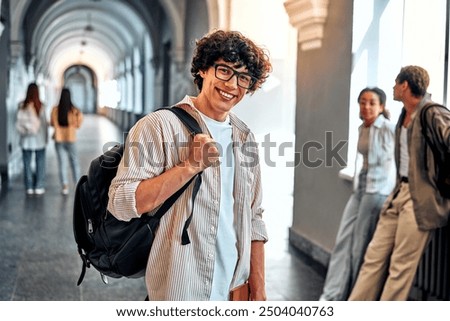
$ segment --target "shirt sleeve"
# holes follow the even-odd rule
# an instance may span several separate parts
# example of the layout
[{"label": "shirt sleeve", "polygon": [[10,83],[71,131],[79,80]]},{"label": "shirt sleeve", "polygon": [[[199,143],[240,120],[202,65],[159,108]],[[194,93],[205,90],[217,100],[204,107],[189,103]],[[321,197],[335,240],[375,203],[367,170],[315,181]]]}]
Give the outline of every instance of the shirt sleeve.
[{"label": "shirt sleeve", "polygon": [[[262,197],[263,195],[261,178],[260,161],[258,158],[254,166],[250,166],[250,168],[253,173],[254,180],[253,185],[253,189],[252,191],[253,195],[251,207],[252,215],[252,226],[251,241],[259,241],[268,242],[268,236],[266,227],[265,223],[263,219],[264,208],[262,206]],[[254,155],[259,155],[258,148],[253,134],[251,132],[249,135],[250,148],[254,149]]]},{"label": "shirt sleeve", "polygon": [[175,166],[179,161],[174,144],[175,133],[182,128],[173,128],[173,116],[171,112],[159,112],[150,114],[138,121],[135,126],[131,129],[125,143],[124,153],[118,168],[117,173],[111,184],[109,191],[109,196],[108,209],[116,218],[126,221],[140,216],[137,211],[135,194],[137,188],[141,181],[155,177],[159,175],[169,168]]}]

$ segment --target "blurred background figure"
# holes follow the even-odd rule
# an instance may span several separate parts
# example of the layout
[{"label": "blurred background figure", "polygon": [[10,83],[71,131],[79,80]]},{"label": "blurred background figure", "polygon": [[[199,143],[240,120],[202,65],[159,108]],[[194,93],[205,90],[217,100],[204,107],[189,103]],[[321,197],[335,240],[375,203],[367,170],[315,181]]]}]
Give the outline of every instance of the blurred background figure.
[{"label": "blurred background figure", "polygon": [[384,91],[377,87],[363,89],[358,96],[358,100],[360,116],[363,122],[359,128],[359,135],[357,147],[357,159],[354,178],[354,190],[344,210],[337,236],[335,246],[331,256],[321,300],[347,300],[360,268],[367,247],[373,235],[383,203],[393,188],[395,183],[394,141],[395,131],[395,124],[389,121],[389,114],[385,107],[386,95]]},{"label": "blurred background figure", "polygon": [[80,168],[76,146],[76,133],[83,120],[83,113],[72,104],[70,90],[64,87],[61,92],[61,97],[58,105],[53,107],[51,115],[50,125],[54,127],[54,133],[53,137],[58,160],[59,174],[63,195],[69,195],[69,183],[68,172],[69,162],[71,170],[74,184],[77,182],[80,176]]},{"label": "blurred background figure", "polygon": [[[16,128],[20,135],[20,144],[22,151],[24,170],[24,181],[27,195],[36,194],[40,195],[45,193],[45,178],[46,172],[45,151],[48,138],[48,125],[45,112],[45,108],[39,97],[39,89],[36,83],[31,83],[28,87],[25,100],[19,104],[19,107],[16,120]],[[32,163],[33,153],[35,158],[34,174]]]}]

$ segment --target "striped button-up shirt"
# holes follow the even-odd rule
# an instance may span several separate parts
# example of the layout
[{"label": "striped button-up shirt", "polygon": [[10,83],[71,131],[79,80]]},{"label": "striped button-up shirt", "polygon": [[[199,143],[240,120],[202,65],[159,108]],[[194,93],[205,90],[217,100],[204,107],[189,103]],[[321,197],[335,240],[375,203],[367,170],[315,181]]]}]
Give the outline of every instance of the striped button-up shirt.
[{"label": "striped button-up shirt", "polygon": [[[191,201],[193,183],[187,189],[163,217],[150,252],[146,274],[146,284],[150,300],[209,300],[210,296],[214,270],[214,259],[216,255],[216,233],[219,221],[220,185],[219,165],[205,169],[202,175],[202,184],[194,204]],[[119,219],[128,220],[139,216],[136,209],[135,191],[138,185],[143,180],[157,176],[188,158],[189,151],[186,147],[191,138],[189,132],[173,112],[163,110],[149,114],[143,118],[131,129],[127,139],[127,145],[135,147],[126,150],[110,188],[108,210]],[[237,219],[236,223],[238,262],[230,289],[244,282],[249,277],[251,241],[267,241],[268,237],[263,219],[261,178],[257,145],[253,135],[245,124],[234,114],[230,113],[235,164],[234,196],[234,214]],[[199,123],[204,133],[208,132],[206,125],[196,110],[190,97],[186,96],[178,105],[186,109]],[[181,245],[181,236],[184,224],[194,205],[193,217],[188,230],[191,243],[187,245]]]}]

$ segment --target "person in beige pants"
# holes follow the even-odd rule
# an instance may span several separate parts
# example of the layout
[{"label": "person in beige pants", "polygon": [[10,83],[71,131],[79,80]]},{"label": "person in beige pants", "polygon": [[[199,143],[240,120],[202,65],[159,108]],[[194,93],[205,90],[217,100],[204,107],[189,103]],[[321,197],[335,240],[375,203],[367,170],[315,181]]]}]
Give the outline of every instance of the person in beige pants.
[{"label": "person in beige pants", "polygon": [[[384,205],[373,237],[366,251],[363,264],[350,296],[348,300],[407,300],[419,262],[433,230],[446,225],[450,211],[450,199],[443,196],[436,186],[437,179],[435,169],[425,165],[434,164],[433,153],[427,145],[422,135],[422,129],[420,121],[420,111],[432,101],[426,91],[430,80],[427,71],[420,66],[407,66],[402,68],[395,81],[394,92],[394,99],[403,102],[404,106],[396,127],[395,157],[397,166],[397,184]],[[450,112],[442,108],[429,108],[424,116],[430,130],[427,133],[435,143],[445,150],[450,149]]]}]

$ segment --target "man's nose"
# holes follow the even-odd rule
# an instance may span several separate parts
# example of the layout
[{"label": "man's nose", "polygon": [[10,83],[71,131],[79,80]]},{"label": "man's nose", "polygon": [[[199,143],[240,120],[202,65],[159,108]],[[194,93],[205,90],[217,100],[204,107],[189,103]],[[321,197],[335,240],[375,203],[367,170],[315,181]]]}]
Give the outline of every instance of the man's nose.
[{"label": "man's nose", "polygon": [[238,79],[236,74],[234,75],[227,81],[225,83],[228,87],[235,88],[239,85],[237,85]]}]

